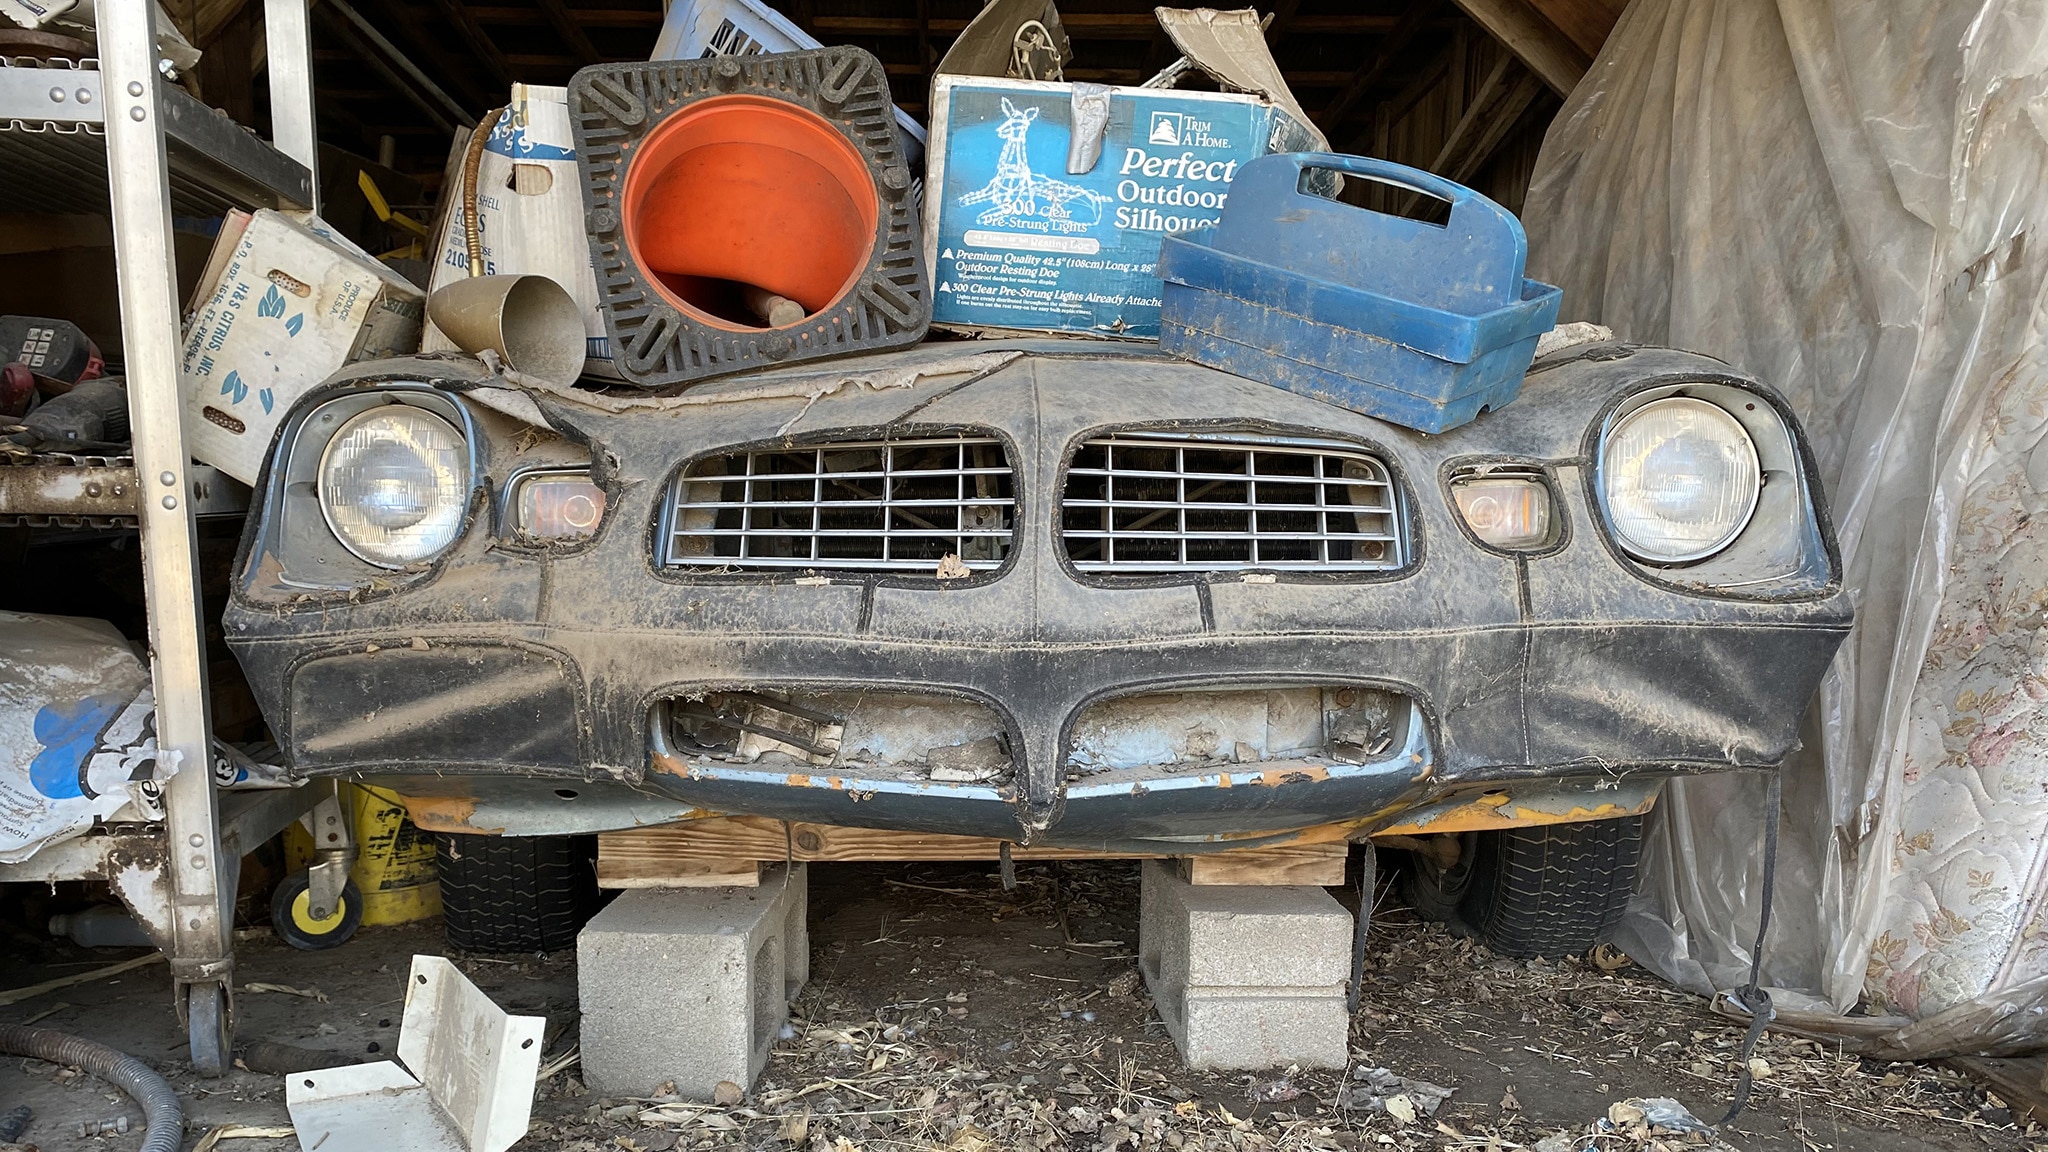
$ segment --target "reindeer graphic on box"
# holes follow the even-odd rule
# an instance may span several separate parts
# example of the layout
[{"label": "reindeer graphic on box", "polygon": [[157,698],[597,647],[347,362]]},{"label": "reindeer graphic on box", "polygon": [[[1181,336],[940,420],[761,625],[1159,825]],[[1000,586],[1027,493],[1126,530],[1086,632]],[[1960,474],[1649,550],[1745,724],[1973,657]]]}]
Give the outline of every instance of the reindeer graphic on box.
[{"label": "reindeer graphic on box", "polygon": [[1000,226],[1030,216],[1086,227],[1099,223],[1103,208],[1111,198],[1074,184],[1032,172],[1026,149],[1027,134],[1040,109],[1034,106],[1020,109],[1007,96],[1000,101],[1005,119],[995,130],[1003,142],[995,174],[985,186],[958,198],[962,207],[985,203],[990,205],[976,219],[982,226]]}]

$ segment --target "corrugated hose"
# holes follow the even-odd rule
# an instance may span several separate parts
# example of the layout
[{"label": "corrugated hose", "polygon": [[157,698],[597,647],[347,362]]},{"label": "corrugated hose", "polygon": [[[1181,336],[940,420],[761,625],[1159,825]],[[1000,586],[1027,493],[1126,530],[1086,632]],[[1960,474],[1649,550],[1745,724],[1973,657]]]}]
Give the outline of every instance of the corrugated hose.
[{"label": "corrugated hose", "polygon": [[123,1089],[143,1110],[147,1129],[139,1152],[178,1152],[184,1135],[183,1119],[174,1090],[162,1077],[137,1058],[107,1046],[67,1033],[0,1023],[0,1052],[83,1068]]}]

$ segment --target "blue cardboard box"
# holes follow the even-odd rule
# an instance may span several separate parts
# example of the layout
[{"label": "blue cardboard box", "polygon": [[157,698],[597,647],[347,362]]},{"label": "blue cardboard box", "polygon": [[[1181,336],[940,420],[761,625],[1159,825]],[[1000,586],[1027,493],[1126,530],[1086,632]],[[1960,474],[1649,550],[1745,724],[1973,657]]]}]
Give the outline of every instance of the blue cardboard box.
[{"label": "blue cardboard box", "polygon": [[[1254,95],[1099,86],[941,75],[935,81],[926,191],[924,236],[934,290],[934,324],[958,329],[1016,329],[1156,340],[1161,290],[1156,264],[1163,235],[1216,224],[1236,170],[1256,156],[1320,147],[1317,133],[1271,102]],[[1076,120],[1084,124],[1081,147],[1075,147]]]}]

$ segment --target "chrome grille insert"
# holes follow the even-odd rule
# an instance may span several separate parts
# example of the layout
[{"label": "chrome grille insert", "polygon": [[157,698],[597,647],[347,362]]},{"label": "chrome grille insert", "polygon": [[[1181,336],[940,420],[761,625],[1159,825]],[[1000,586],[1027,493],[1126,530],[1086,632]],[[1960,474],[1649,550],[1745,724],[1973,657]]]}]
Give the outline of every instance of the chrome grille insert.
[{"label": "chrome grille insert", "polygon": [[1061,535],[1070,560],[1079,571],[1121,573],[1237,570],[1384,571],[1402,567],[1406,553],[1392,480],[1383,462],[1351,446],[1310,441],[1229,439],[1151,434],[1099,438],[1083,444],[1069,469],[1060,514]]},{"label": "chrome grille insert", "polygon": [[1000,567],[1013,542],[1015,505],[1012,469],[1002,443],[991,437],[959,436],[752,450],[712,456],[692,463],[677,483],[665,532],[667,566],[734,570],[911,571],[934,575],[945,556],[954,555],[971,570]]}]

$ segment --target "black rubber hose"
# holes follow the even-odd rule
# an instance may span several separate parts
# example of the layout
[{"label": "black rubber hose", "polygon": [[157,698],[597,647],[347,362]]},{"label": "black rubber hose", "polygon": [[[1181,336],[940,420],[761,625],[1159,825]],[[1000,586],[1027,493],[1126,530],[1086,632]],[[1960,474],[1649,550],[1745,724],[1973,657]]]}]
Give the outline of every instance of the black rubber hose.
[{"label": "black rubber hose", "polygon": [[143,1109],[147,1130],[139,1152],[178,1152],[184,1135],[183,1119],[174,1090],[162,1077],[137,1058],[104,1045],[65,1033],[0,1023],[0,1053],[36,1058],[65,1066],[79,1066],[120,1087]]}]

